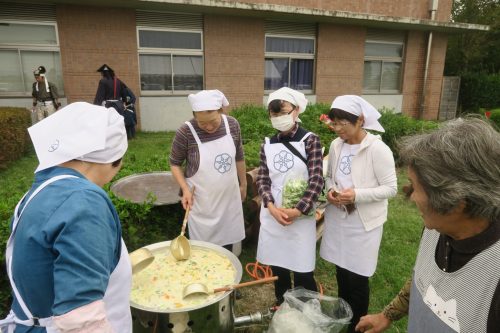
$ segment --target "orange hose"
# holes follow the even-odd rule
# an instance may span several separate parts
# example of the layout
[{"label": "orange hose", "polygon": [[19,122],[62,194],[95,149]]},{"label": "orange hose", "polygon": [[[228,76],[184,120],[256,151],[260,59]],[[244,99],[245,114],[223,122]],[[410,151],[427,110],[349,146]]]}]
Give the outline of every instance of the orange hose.
[{"label": "orange hose", "polygon": [[[247,274],[251,277],[256,280],[272,277],[273,275],[271,267],[267,265],[262,265],[257,261],[254,263],[247,263],[245,267]],[[322,295],[324,294],[324,290],[322,285],[321,283],[317,281],[318,290],[321,296]]]},{"label": "orange hose", "polygon": [[265,278],[268,278],[273,276],[272,270],[271,270],[270,266],[264,265],[260,265],[257,260],[255,263],[247,263],[246,267],[245,268],[246,271],[253,279],[258,280]]}]

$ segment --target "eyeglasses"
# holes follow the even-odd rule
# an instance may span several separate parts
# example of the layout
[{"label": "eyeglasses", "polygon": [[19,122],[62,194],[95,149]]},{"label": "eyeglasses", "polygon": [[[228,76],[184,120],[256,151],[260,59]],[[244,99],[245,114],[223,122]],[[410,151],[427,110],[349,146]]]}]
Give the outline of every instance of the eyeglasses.
[{"label": "eyeglasses", "polygon": [[289,115],[296,109],[295,105],[289,112],[284,111],[286,112],[281,111],[278,113],[270,112],[269,110],[269,115],[271,118],[276,117],[287,115]]},{"label": "eyeglasses", "polygon": [[345,127],[351,124],[352,123],[345,121],[347,122],[332,122],[331,121],[330,126],[334,128],[334,129],[337,128],[343,129]]}]

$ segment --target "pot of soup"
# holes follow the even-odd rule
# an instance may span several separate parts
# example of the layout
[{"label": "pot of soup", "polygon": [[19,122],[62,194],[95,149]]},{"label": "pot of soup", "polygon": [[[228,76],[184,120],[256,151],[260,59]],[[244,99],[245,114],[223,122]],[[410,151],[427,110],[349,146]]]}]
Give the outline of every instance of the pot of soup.
[{"label": "pot of soup", "polygon": [[198,294],[183,298],[183,290],[185,286],[194,283],[203,283],[211,290],[228,285],[236,284],[240,282],[242,275],[242,267],[237,257],[231,252],[215,244],[199,241],[191,240],[191,257],[187,260],[177,261],[170,252],[170,241],[152,244],[145,247],[154,254],[154,261],[144,269],[133,275],[133,279],[130,302],[132,313],[134,333],[197,332],[233,332],[234,326],[234,294],[231,290],[208,295]]}]

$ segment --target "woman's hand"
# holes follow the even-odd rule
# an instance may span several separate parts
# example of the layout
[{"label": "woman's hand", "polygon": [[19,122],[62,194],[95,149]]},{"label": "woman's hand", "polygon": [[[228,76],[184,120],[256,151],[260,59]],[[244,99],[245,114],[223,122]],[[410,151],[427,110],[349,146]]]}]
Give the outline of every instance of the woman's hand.
[{"label": "woman's hand", "polygon": [[381,312],[376,314],[368,315],[361,317],[358,323],[355,328],[355,331],[369,333],[379,333],[384,331],[389,328],[392,322]]},{"label": "woman's hand", "polygon": [[356,194],[353,188],[349,188],[341,191],[340,194],[339,193],[337,197],[339,205],[345,205],[354,203]]},{"label": "woman's hand", "polygon": [[277,208],[277,207],[273,205],[275,204],[270,202],[267,207],[271,215],[275,218],[278,223],[284,226],[290,225],[294,222],[290,220],[289,221],[289,217],[281,208]]},{"label": "woman's hand", "polygon": [[192,193],[189,189],[184,190],[183,188],[182,193],[182,197],[181,201],[182,205],[185,210],[189,207],[190,209],[192,206],[194,201],[194,197]]},{"label": "woman's hand", "polygon": [[279,208],[281,211],[285,213],[288,217],[288,219],[286,219],[290,222],[293,222],[294,220],[302,215],[301,211],[300,211],[296,208]]}]

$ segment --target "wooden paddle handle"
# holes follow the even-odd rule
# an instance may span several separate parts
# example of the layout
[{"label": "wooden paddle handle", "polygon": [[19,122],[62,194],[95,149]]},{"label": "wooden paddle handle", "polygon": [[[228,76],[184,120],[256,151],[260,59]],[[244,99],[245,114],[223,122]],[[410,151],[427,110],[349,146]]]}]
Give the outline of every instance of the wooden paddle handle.
[{"label": "wooden paddle handle", "polygon": [[[190,206],[188,206],[185,213],[181,230],[181,235],[184,235],[187,223],[188,217],[190,210]],[[192,195],[194,195],[195,188],[193,185],[192,191]]]},{"label": "wooden paddle handle", "polygon": [[214,289],[214,293],[220,292],[223,291],[229,291],[231,290],[258,284],[260,284],[272,282],[278,280],[278,276],[274,276],[272,277],[267,278],[246,282],[242,283],[225,287],[218,288]]}]

